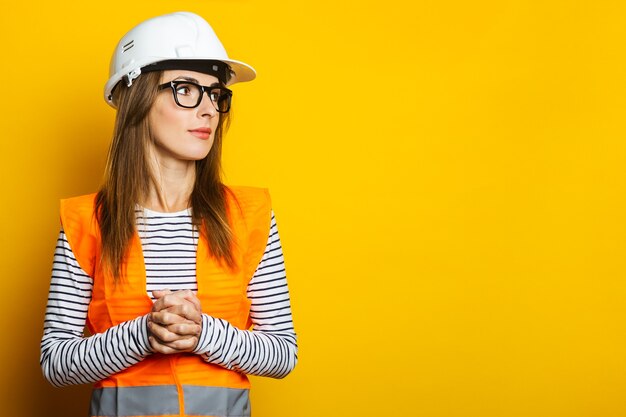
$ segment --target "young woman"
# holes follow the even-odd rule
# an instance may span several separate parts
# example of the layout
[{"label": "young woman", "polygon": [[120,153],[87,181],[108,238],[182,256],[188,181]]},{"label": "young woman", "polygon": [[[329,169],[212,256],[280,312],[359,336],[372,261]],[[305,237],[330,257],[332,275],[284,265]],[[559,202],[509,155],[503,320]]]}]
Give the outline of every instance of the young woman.
[{"label": "young woman", "polygon": [[[281,248],[267,190],[246,187],[227,187],[220,180],[221,143],[227,126],[232,94],[227,86],[256,77],[252,67],[229,58],[209,24],[196,14],[181,12],[153,18],[132,29],[119,43],[112,58],[110,78],[105,87],[105,100],[117,109],[115,128],[106,168],[104,184],[98,193],[61,201],[62,228],[56,248],[41,349],[41,364],[45,377],[55,386],[95,382],[90,411],[90,416],[250,416],[248,374],[282,378],[295,367],[297,349]],[[83,335],[86,323],[92,335]]]}]

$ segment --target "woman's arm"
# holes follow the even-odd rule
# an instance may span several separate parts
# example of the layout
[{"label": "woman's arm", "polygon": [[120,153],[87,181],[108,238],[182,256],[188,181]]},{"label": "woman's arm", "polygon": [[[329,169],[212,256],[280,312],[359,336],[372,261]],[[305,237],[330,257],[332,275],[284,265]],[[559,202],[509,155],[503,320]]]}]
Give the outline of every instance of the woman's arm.
[{"label": "woman's arm", "polygon": [[105,332],[84,338],[84,329],[93,286],[93,279],[83,271],[78,264],[63,231],[61,231],[55,250],[51,281],[44,325],[44,332],[41,344],[41,355],[40,362],[44,376],[52,385],[59,386],[96,382],[137,363],[150,354],[145,316],[112,327]]},{"label": "woman's arm", "polygon": [[282,378],[292,371],[297,361],[297,342],[292,320],[289,295],[286,278],[283,255],[274,215],[272,212],[270,232],[265,252],[248,286],[247,294],[252,303],[251,308],[251,317],[253,324],[253,330],[240,330],[231,325],[225,320],[215,318],[203,313],[203,323],[201,336],[195,352],[201,354],[207,362],[216,364],[248,374]]}]

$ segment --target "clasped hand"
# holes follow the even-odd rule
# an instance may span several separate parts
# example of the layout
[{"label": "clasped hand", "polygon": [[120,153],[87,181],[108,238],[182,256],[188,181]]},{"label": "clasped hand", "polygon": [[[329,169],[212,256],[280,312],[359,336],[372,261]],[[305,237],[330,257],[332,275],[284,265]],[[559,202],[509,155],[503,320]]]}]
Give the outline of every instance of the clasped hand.
[{"label": "clasped hand", "polygon": [[193,351],[197,345],[202,328],[202,311],[199,299],[189,290],[172,291],[168,290],[158,291],[153,291],[153,295],[156,299],[148,316],[148,331],[149,341],[153,351],[159,353],[167,354]]}]

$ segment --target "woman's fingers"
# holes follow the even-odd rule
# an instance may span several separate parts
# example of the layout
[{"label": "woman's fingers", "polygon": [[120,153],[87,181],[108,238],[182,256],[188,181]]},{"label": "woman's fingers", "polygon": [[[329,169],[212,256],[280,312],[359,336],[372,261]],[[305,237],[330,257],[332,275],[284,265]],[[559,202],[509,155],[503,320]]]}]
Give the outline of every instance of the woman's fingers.
[{"label": "woman's fingers", "polygon": [[152,350],[159,353],[166,354],[194,351],[202,329],[202,314],[199,300],[190,290],[175,291],[163,290],[161,291],[153,291],[153,295],[156,299],[151,312],[148,317],[148,325],[149,339]]},{"label": "woman's fingers", "polygon": [[201,329],[199,325],[187,323],[171,325],[166,327],[153,322],[149,320],[148,325],[149,340],[151,348],[155,352],[166,354],[185,352],[190,352],[194,350],[198,342]]},{"label": "woman's fingers", "polygon": [[160,311],[170,307],[188,304],[193,306],[200,314],[202,310],[200,302],[196,295],[190,290],[181,290],[173,292],[169,290],[160,291],[156,290],[152,292],[156,300],[153,305],[152,311]]},{"label": "woman's fingers", "polygon": [[194,350],[198,342],[198,338],[194,336],[176,340],[172,342],[163,342],[159,340],[154,336],[149,336],[149,342],[153,351],[157,353],[168,354],[186,352],[190,352]]},{"label": "woman's fingers", "polygon": [[176,315],[182,318],[190,321],[200,325],[202,321],[202,314],[189,303],[173,306],[159,312],[160,313],[166,313],[170,315]]},{"label": "woman's fingers", "polygon": [[197,311],[193,306],[187,304],[185,305],[173,306],[160,311],[154,311],[150,313],[151,320],[162,325],[168,325],[189,322],[194,323],[198,325],[202,325],[202,314]]},{"label": "woman's fingers", "polygon": [[172,294],[188,301],[193,305],[194,305],[197,310],[201,312],[202,309],[200,301],[196,295],[190,290],[180,290],[173,293]]},{"label": "woman's fingers", "polygon": [[[200,324],[184,319],[177,315],[166,313],[151,313],[148,319],[148,330],[162,341],[168,342],[172,341],[181,336],[189,336],[187,335],[199,336],[201,332],[202,328]],[[165,317],[172,317],[177,319],[175,320],[169,320]]]},{"label": "woman's fingers", "polygon": [[149,313],[150,320],[155,323],[166,326],[174,324],[190,322],[188,323],[194,323],[194,322],[178,312],[178,308],[172,311],[168,310],[153,312]]},{"label": "woman's fingers", "polygon": [[158,299],[164,296],[164,295],[171,294],[172,292],[172,291],[168,289],[163,289],[165,290],[153,290],[152,293],[153,297],[157,299]]},{"label": "woman's fingers", "polygon": [[167,342],[169,342],[181,337],[199,335],[201,331],[201,327],[194,323],[189,322],[176,324],[164,325],[153,322],[149,322],[148,326],[151,334],[153,334],[161,340]]}]

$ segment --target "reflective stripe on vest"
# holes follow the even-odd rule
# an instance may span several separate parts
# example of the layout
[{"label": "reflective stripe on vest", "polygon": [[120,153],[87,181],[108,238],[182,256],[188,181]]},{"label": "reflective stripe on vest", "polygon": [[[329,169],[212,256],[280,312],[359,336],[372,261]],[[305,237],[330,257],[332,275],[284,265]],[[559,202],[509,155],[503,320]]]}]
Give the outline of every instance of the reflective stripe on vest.
[{"label": "reflective stripe on vest", "polygon": [[[179,415],[179,405],[177,389],[176,385],[160,385],[158,386],[147,386],[104,388],[95,389],[92,396],[90,415],[101,417]],[[185,415],[194,416],[204,416],[227,417],[231,416],[244,417],[250,417],[250,411],[248,390],[227,388],[183,385],[183,392],[185,408]]]}]

